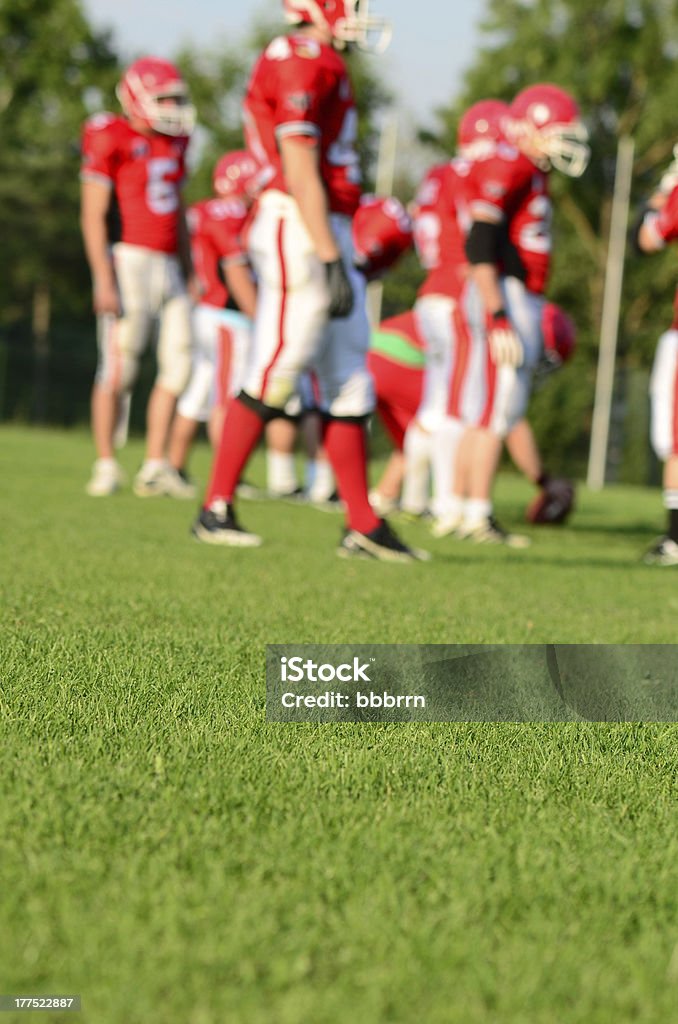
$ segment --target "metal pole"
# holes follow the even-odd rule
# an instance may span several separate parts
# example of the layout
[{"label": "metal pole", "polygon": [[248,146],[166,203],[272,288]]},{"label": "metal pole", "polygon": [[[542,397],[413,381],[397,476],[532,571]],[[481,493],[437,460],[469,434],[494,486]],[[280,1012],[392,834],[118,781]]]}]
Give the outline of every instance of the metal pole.
[{"label": "metal pole", "polygon": [[629,204],[634,152],[634,140],[627,135],[619,139],[609,237],[600,336],[600,342],[588,467],[587,484],[592,490],[600,490],[604,487],[608,444],[621,299]]},{"label": "metal pole", "polygon": [[[393,114],[386,118],[381,131],[377,162],[375,185],[375,193],[380,196],[391,196],[393,187],[397,146],[398,124],[397,115]],[[371,326],[377,326],[380,321],[383,295],[383,283],[379,281],[374,281],[367,286],[367,309]]]}]

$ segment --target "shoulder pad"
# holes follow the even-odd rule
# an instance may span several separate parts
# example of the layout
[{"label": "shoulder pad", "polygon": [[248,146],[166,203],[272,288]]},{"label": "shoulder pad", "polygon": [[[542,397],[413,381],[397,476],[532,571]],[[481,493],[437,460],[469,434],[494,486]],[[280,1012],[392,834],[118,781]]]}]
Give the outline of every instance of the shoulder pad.
[{"label": "shoulder pad", "polygon": [[124,120],[119,115],[105,111],[94,114],[85,121],[85,128],[89,130],[96,131],[103,130]]}]

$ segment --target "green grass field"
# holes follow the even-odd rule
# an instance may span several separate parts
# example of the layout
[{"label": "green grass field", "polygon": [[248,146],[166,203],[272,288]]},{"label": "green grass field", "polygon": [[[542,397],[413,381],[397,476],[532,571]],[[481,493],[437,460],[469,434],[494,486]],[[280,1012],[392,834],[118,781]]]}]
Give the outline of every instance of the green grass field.
[{"label": "green grass field", "polygon": [[[242,503],[242,519],[267,540],[258,550],[214,550],[190,540],[193,503],[135,499],[129,491],[109,499],[88,499],[83,490],[93,455],[87,435],[6,427],[0,429],[2,529],[0,718],[0,994],[81,993],[83,1012],[36,1018],[97,1024],[410,1024],[667,1024],[678,1019],[678,819],[676,797],[678,726],[565,724],[278,725],[265,722],[264,651],[266,643],[655,643],[676,641],[678,571],[643,567],[638,558],[664,522],[659,493],[629,488],[581,495],[571,527],[535,532],[532,549],[516,552],[429,539],[423,526],[403,527],[404,537],[435,552],[432,563],[407,566],[343,562],[334,553],[341,525],[337,516],[275,503]],[[499,481],[495,504],[502,523],[517,526],[530,489],[508,475]],[[133,441],[121,458],[131,475],[140,462],[141,445]],[[191,468],[204,481],[210,459],[201,447]],[[8,1024],[28,1017],[7,1013]]]}]

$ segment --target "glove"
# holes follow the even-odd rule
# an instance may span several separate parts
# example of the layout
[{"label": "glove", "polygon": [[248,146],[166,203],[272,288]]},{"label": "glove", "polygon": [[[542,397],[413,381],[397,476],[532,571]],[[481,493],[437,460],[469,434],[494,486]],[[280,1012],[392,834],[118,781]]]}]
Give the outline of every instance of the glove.
[{"label": "glove", "polygon": [[546,481],[538,495],[531,501],[526,510],[526,520],[534,524],[549,525],[562,524],[570,514],[574,506],[575,496],[575,489],[571,481],[563,478],[554,478]]},{"label": "glove", "polygon": [[327,281],[330,297],[330,301],[328,309],[328,315],[330,319],[347,317],[352,311],[354,304],[354,297],[351,283],[347,275],[341,258],[325,263]]},{"label": "glove", "polygon": [[510,366],[517,367],[521,365],[524,359],[523,346],[518,336],[504,312],[500,311],[491,316],[488,328],[488,341],[492,358],[497,366]]}]

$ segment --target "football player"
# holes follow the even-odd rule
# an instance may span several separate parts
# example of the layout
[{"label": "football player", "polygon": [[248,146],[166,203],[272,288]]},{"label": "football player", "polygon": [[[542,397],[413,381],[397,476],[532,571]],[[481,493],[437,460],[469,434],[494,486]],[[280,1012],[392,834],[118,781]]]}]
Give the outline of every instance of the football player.
[{"label": "football player", "polygon": [[[655,542],[643,558],[646,563],[662,566],[678,565],[678,291],[674,300],[674,317],[670,328],[660,337],[655,354],[650,384],[651,408],[651,438],[653,449],[663,465],[663,503],[667,516],[666,533]],[[678,185],[676,181],[676,160],[647,203],[635,230],[635,239],[638,249],[644,253],[653,253],[678,240]]]},{"label": "football player", "polygon": [[467,407],[470,394],[467,387],[473,354],[464,310],[468,269],[464,246],[469,220],[465,195],[466,183],[473,161],[491,156],[501,136],[501,121],[508,108],[500,100],[488,99],[475,104],[462,116],[459,127],[457,157],[431,168],[426,174],[413,203],[414,237],[419,259],[426,273],[414,307],[419,329],[426,342],[426,367],[421,405],[405,436],[406,472],[402,503],[404,511],[420,514],[427,503],[429,468],[433,478],[433,512],[439,528],[449,519],[456,446],[463,431],[463,419],[472,415]]},{"label": "football player", "polygon": [[242,392],[229,406],[204,505],[192,528],[196,538],[213,544],[258,545],[262,539],[242,529],[235,516],[233,499],[240,475],[268,420],[278,416],[295,392],[300,375],[309,368],[315,372],[324,422],[324,444],[347,515],[347,527],[338,554],[410,563],[417,557],[373,511],[368,501],[365,424],[374,402],[372,381],[366,366],[369,332],[364,300],[364,281],[353,265],[351,222],[361,196],[359,163],[355,150],[357,115],[351,83],[340,51],[350,42],[364,49],[384,49],[390,33],[386,23],[370,16],[357,0],[284,0],[283,9],[292,31],[271,41],[256,63],[246,90],[244,109],[247,144],[262,166],[266,178],[249,233],[248,250],[259,283],[251,355]]},{"label": "football player", "polygon": [[[97,317],[99,357],[92,397],[92,424],[97,457],[86,492],[94,496],[109,495],[119,488],[124,476],[114,456],[114,435],[137,377],[140,357],[148,344],[154,322],[158,321],[157,376],[147,407],[146,459],[133,483],[136,495],[181,494],[185,484],[166,462],[166,445],[178,395],[184,390],[190,372],[191,350],[190,307],[186,283],[191,275],[191,262],[180,189],[185,175],[185,154],[196,117],[184,80],[174,64],[153,56],[135,61],[123,74],[116,91],[125,115],[99,113],[85,123],[82,142],[81,227],[93,284],[93,303]],[[117,216],[120,223],[119,236],[110,232]]]},{"label": "football player", "polygon": [[551,257],[551,204],[548,193],[548,174],[552,167],[571,177],[582,175],[590,158],[586,131],[573,96],[555,85],[546,83],[525,88],[513,101],[502,124],[506,139],[490,157],[473,162],[467,181],[468,207],[472,221],[465,248],[470,267],[470,278],[478,300],[471,322],[474,349],[483,354],[485,395],[480,416],[472,428],[467,429],[459,445],[455,486],[456,508],[451,509],[452,519],[458,518],[457,532],[476,541],[525,546],[528,539],[505,533],[492,515],[491,491],[504,436],[524,416],[534,371],[542,353],[542,310]]},{"label": "football player", "polygon": [[189,452],[200,422],[208,422],[208,436],[215,448],[218,443],[228,400],[240,390],[256,301],[256,288],[241,237],[257,188],[258,163],[245,150],[238,150],[223,155],[216,164],[213,175],[214,197],[193,204],[187,211],[193,265],[197,279],[200,298],[192,313],[194,344],[193,365],[189,384],[179,400],[170,436],[169,463],[186,479],[185,468]]}]

